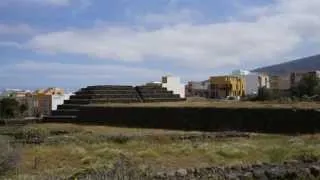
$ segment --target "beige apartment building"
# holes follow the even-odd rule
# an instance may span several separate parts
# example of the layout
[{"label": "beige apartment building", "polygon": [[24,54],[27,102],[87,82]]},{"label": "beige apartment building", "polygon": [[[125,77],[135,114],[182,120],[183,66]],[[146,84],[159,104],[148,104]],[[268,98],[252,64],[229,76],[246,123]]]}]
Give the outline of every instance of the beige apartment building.
[{"label": "beige apartment building", "polygon": [[320,78],[320,71],[312,71],[308,72],[292,72],[290,75],[290,83],[291,87],[296,86],[301,80],[304,76],[309,75],[315,77]]},{"label": "beige apartment building", "polygon": [[290,89],[291,85],[290,75],[271,75],[273,76],[269,76],[270,80],[270,87],[271,89],[280,90],[286,90]]}]

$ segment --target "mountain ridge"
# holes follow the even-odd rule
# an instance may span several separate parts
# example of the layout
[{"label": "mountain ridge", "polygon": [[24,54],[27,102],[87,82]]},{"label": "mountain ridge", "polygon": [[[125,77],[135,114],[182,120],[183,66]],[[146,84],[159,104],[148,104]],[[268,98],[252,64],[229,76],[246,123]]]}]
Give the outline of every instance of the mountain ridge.
[{"label": "mountain ridge", "polygon": [[289,72],[310,71],[320,70],[320,54],[316,54],[318,55],[315,55],[298,59],[282,63],[264,67],[259,68],[252,70],[254,72],[265,73],[273,75],[286,74],[291,73]]}]

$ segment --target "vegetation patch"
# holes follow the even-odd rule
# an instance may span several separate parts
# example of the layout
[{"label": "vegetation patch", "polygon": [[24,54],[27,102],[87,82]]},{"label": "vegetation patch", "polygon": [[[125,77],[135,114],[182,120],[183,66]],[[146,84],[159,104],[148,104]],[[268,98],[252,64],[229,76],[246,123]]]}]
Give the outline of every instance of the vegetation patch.
[{"label": "vegetation patch", "polygon": [[[149,129],[139,129],[119,128],[104,126],[92,126],[65,124],[35,124],[22,127],[15,130],[14,135],[5,139],[14,144],[9,144],[13,147],[17,145],[22,148],[17,151],[7,151],[7,153],[18,152],[20,159],[11,169],[15,170],[15,174],[7,175],[7,177],[13,179],[37,179],[81,177],[89,175],[93,180],[97,175],[111,177],[123,177],[118,174],[136,177],[141,175],[143,177],[146,173],[169,172],[181,169],[237,165],[260,163],[278,163],[285,162],[289,160],[296,160],[309,162],[318,160],[320,156],[320,134],[294,136],[259,134],[249,134],[249,136],[236,136],[222,135],[217,138],[201,138],[206,135],[200,132],[169,131]],[[35,137],[43,137],[44,142],[38,144],[28,143],[21,139],[29,139]],[[56,129],[61,129],[64,133],[52,133]],[[212,137],[216,137],[221,133],[217,133]],[[184,174],[183,169],[179,173]],[[5,143],[5,147],[7,147],[8,143]]]},{"label": "vegetation patch", "polygon": [[20,161],[20,153],[19,149],[15,147],[10,143],[11,139],[10,137],[0,136],[0,177],[5,175],[9,172],[15,169]]}]

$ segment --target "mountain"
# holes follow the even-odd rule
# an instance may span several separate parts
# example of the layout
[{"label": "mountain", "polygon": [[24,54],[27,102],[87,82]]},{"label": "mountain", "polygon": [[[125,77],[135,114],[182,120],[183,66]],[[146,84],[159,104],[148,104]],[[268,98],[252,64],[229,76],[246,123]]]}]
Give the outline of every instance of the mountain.
[{"label": "mountain", "polygon": [[281,74],[286,74],[291,72],[304,71],[309,71],[320,70],[320,54],[318,55],[316,55],[304,58],[291,61],[283,63],[265,67],[259,68],[252,71],[254,72],[258,72],[276,75]]}]

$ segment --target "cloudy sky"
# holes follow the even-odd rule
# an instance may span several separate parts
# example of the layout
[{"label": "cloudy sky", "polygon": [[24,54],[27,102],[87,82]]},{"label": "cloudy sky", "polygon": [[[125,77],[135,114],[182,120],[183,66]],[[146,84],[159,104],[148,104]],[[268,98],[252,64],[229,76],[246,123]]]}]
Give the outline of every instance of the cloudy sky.
[{"label": "cloudy sky", "polygon": [[210,75],[228,73],[234,69],[250,69],[261,66],[269,65],[319,53],[320,41],[320,0],[145,0],[0,0],[0,87],[26,87],[30,88],[52,86],[58,86],[70,88],[79,87],[94,84],[138,84],[148,81],[159,80],[162,75],[169,74],[180,76],[184,81],[205,79]]}]

